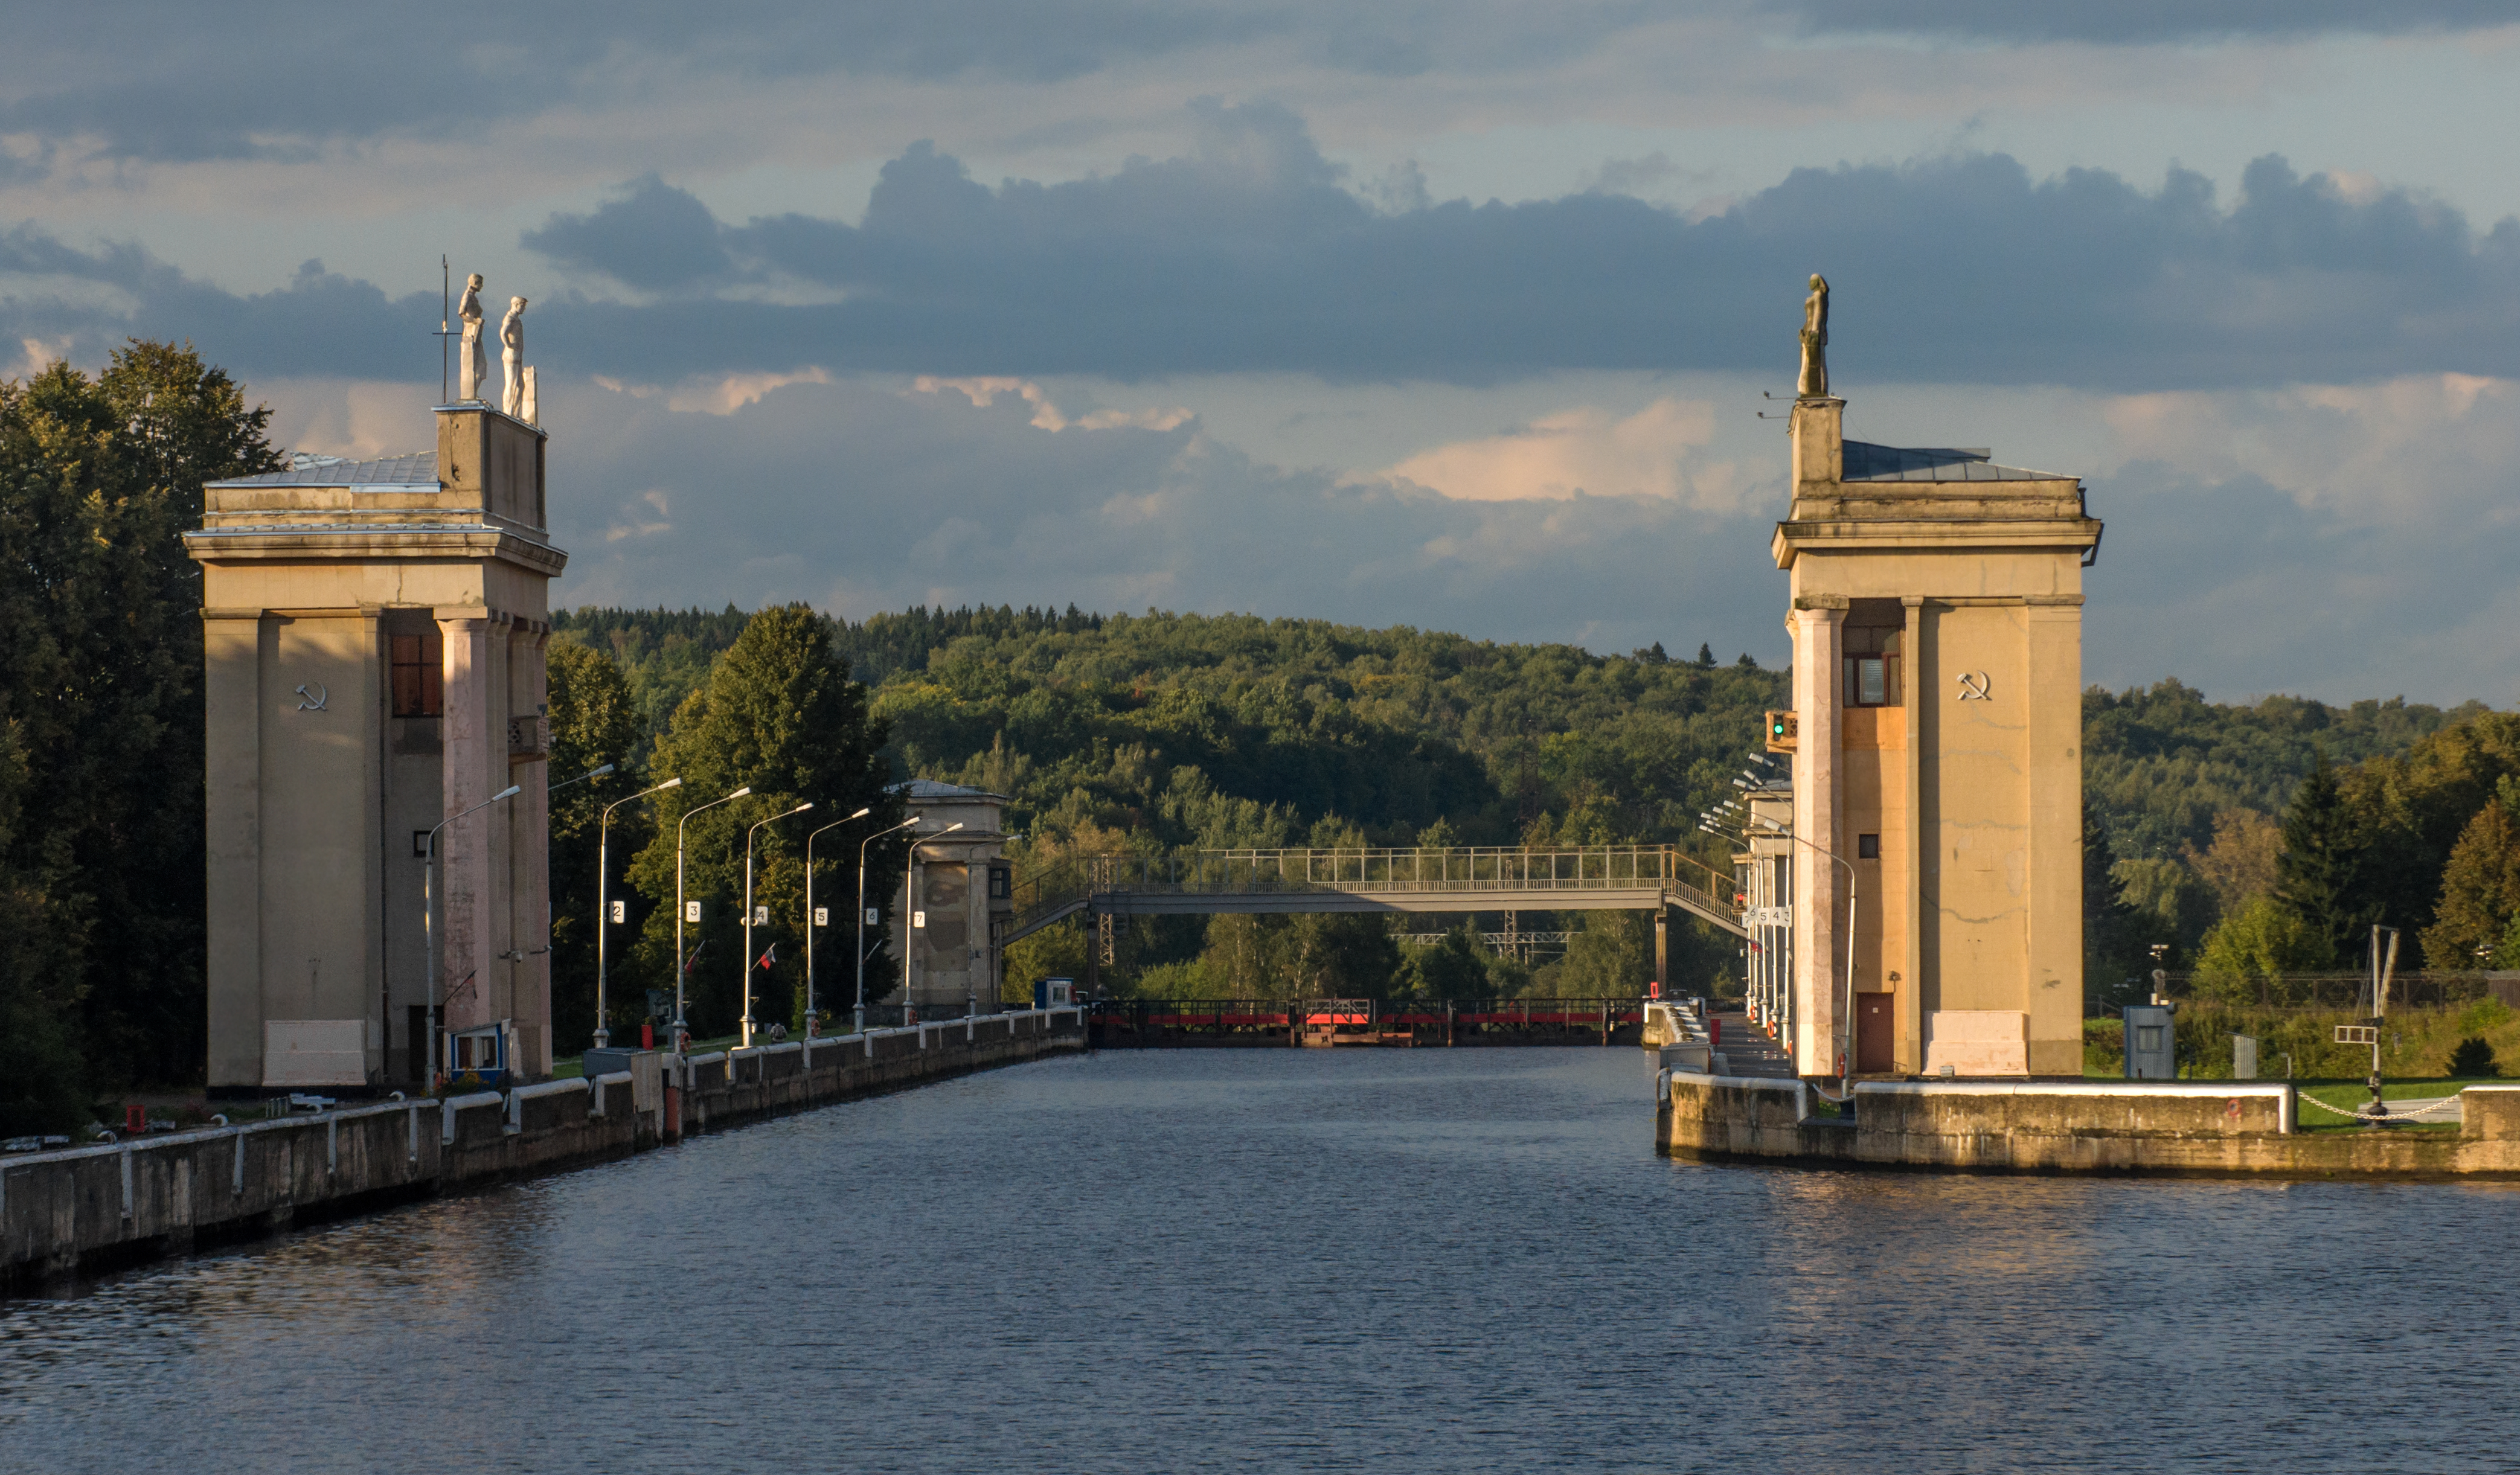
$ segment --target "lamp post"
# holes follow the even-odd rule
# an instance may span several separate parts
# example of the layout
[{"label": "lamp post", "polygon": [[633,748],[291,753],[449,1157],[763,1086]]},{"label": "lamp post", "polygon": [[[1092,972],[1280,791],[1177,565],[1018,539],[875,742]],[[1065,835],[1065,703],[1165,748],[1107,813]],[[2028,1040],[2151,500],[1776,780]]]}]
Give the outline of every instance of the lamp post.
[{"label": "lamp post", "polygon": [[521,792],[521,785],[513,784],[487,799],[442,821],[429,831],[425,850],[424,889],[424,958],[429,972],[425,1010],[428,1026],[427,1058],[428,1085],[433,1087],[438,1051],[438,989],[442,969],[434,952],[433,935],[433,865],[439,833],[450,825]]},{"label": "lamp post", "polygon": [[676,877],[677,881],[676,929],[677,966],[675,996],[675,1015],[670,1026],[668,1050],[680,1052],[686,1029],[686,980],[687,964],[683,947],[685,922],[688,913],[685,889],[685,830],[691,816],[750,794],[750,785],[744,785],[717,800],[686,811],[678,824]]},{"label": "lamp post", "polygon": [[815,806],[809,801],[751,826],[746,831],[743,967],[742,1011],[740,1033],[741,1047],[751,1047],[754,1024],[752,1016],[752,973],[758,964],[751,948],[754,920],[753,882],[753,852],[754,836],[759,829],[779,820],[811,810]]},{"label": "lamp post", "polygon": [[856,990],[855,1022],[856,1031],[862,1035],[865,1030],[864,968],[867,953],[864,944],[866,910],[864,906],[867,852],[874,840],[918,824],[922,816],[911,815],[899,824],[869,835],[862,842],[857,883],[856,945]]},{"label": "lamp post", "polygon": [[682,779],[674,778],[607,806],[601,814],[599,848],[599,898],[598,932],[599,971],[596,1005],[596,1026],[593,1037],[595,1049],[603,1049],[608,1046],[607,1003],[607,977],[608,927],[611,923],[608,897],[608,826],[610,814],[620,806],[653,793],[680,786]]},{"label": "lamp post", "polygon": [[813,841],[821,833],[871,815],[871,808],[862,808],[841,821],[833,822],[809,832],[806,848],[804,917],[806,926],[807,973],[805,1019],[808,1039],[814,1035],[816,1023],[815,960],[815,935],[819,928],[813,909]]},{"label": "lamp post", "polygon": [[[1841,1090],[1845,1089],[1854,1067],[1854,1017],[1857,883],[1856,871],[1849,862],[1812,841],[1792,833],[1789,828],[1750,816],[1745,809],[1741,821],[1745,837],[1757,826],[1763,832],[1806,846],[1845,869],[1849,876],[1849,909],[1846,955],[1846,1000],[1839,1041]],[[1701,816],[1701,828],[1710,833],[1720,833],[1711,823],[1733,805],[1729,801],[1714,814]]]}]

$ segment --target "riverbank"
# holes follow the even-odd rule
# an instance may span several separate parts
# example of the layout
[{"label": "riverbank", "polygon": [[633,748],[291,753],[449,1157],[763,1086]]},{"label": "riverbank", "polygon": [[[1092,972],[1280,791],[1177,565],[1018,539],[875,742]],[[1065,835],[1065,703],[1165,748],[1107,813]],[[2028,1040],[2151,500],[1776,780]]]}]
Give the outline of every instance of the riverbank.
[{"label": "riverbank", "polygon": [[698,1134],[1085,1047],[1080,1010],[1025,1011],[689,1056],[640,1051],[626,1070],[451,1097],[382,1102],[279,1119],[0,1158],[0,1294],[402,1203],[632,1155]]}]

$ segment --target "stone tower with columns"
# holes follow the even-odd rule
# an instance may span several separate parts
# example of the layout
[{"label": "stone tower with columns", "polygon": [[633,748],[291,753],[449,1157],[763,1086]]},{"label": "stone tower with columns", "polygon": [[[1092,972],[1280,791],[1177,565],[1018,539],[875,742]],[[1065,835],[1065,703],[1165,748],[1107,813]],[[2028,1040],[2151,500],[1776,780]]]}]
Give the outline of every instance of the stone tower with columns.
[{"label": "stone tower with columns", "polygon": [[[509,1070],[529,1079],[551,1071],[546,767],[548,589],[567,560],[547,536],[544,430],[478,402],[437,407],[435,452],[362,463],[301,456],[292,469],[208,485],[202,529],[186,540],[202,570],[205,628],[208,1085],[222,1094],[292,1087],[382,1090],[428,1081],[432,1008],[443,1032],[504,1035]],[[515,784],[519,793],[444,827],[435,841],[434,918],[425,915],[430,830]]]},{"label": "stone tower with columns", "polygon": [[[1996,465],[1985,449],[1897,448],[1844,439],[1844,400],[1827,395],[1824,381],[1791,408],[1792,502],[1771,550],[1789,578],[1793,697],[1793,1060],[1809,1078],[1854,1072],[1973,1076],[2080,1075],[2082,1058],[2081,572],[2097,554],[2102,524],[2086,514],[2079,478]],[[1848,977],[1849,886],[1854,890],[1852,978]]]}]

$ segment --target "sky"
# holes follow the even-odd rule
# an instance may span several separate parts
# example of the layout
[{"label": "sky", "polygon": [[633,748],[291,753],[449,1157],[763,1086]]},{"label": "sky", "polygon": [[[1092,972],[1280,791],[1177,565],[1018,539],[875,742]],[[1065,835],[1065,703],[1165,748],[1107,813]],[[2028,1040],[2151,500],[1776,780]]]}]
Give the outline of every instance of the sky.
[{"label": "sky", "polygon": [[496,305],[520,293],[550,448],[553,532],[572,559],[554,603],[745,606],[801,599],[850,618],[922,603],[1253,612],[1535,641],[1785,660],[1784,581],[1767,552],[1786,492],[1778,396],[1792,389],[1805,277],[1831,280],[1831,377],[1854,439],[1993,448],[2001,462],[2079,474],[2108,533],[2087,587],[2085,679],[2119,689],[2177,677],[2214,695],[2520,702],[2520,0],[963,0],[878,4],[200,5],[136,1],[21,17],[0,66],[0,378],[64,359],[92,370],[126,336],[188,339],[245,380],[289,449],[367,457],[428,447],[444,256]]}]

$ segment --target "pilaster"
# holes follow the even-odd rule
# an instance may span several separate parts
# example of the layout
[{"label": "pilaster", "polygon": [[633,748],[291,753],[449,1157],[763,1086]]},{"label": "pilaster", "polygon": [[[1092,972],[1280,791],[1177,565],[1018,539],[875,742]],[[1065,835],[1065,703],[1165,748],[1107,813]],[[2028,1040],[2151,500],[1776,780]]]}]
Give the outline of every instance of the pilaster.
[{"label": "pilaster", "polygon": [[1792,867],[1796,899],[1794,958],[1794,1056],[1796,1073],[1806,1076],[1837,1075],[1840,1038],[1845,1028],[1844,925],[1847,903],[1844,875],[1832,856],[1845,854],[1840,820],[1843,808],[1841,701],[1844,622],[1850,602],[1842,596],[1815,595],[1797,599],[1793,613],[1795,648],[1792,676],[1798,726],[1794,788],[1795,837]]},{"label": "pilaster", "polygon": [[[442,828],[438,845],[439,992],[446,1031],[460,1031],[491,1022],[497,946],[491,919],[486,914],[493,895],[491,825],[500,817],[476,814]],[[494,743],[489,726],[495,704],[490,685],[491,615],[485,607],[436,609],[442,645],[442,720],[444,818],[465,814],[490,799]],[[504,769],[504,741],[495,745]]]}]

